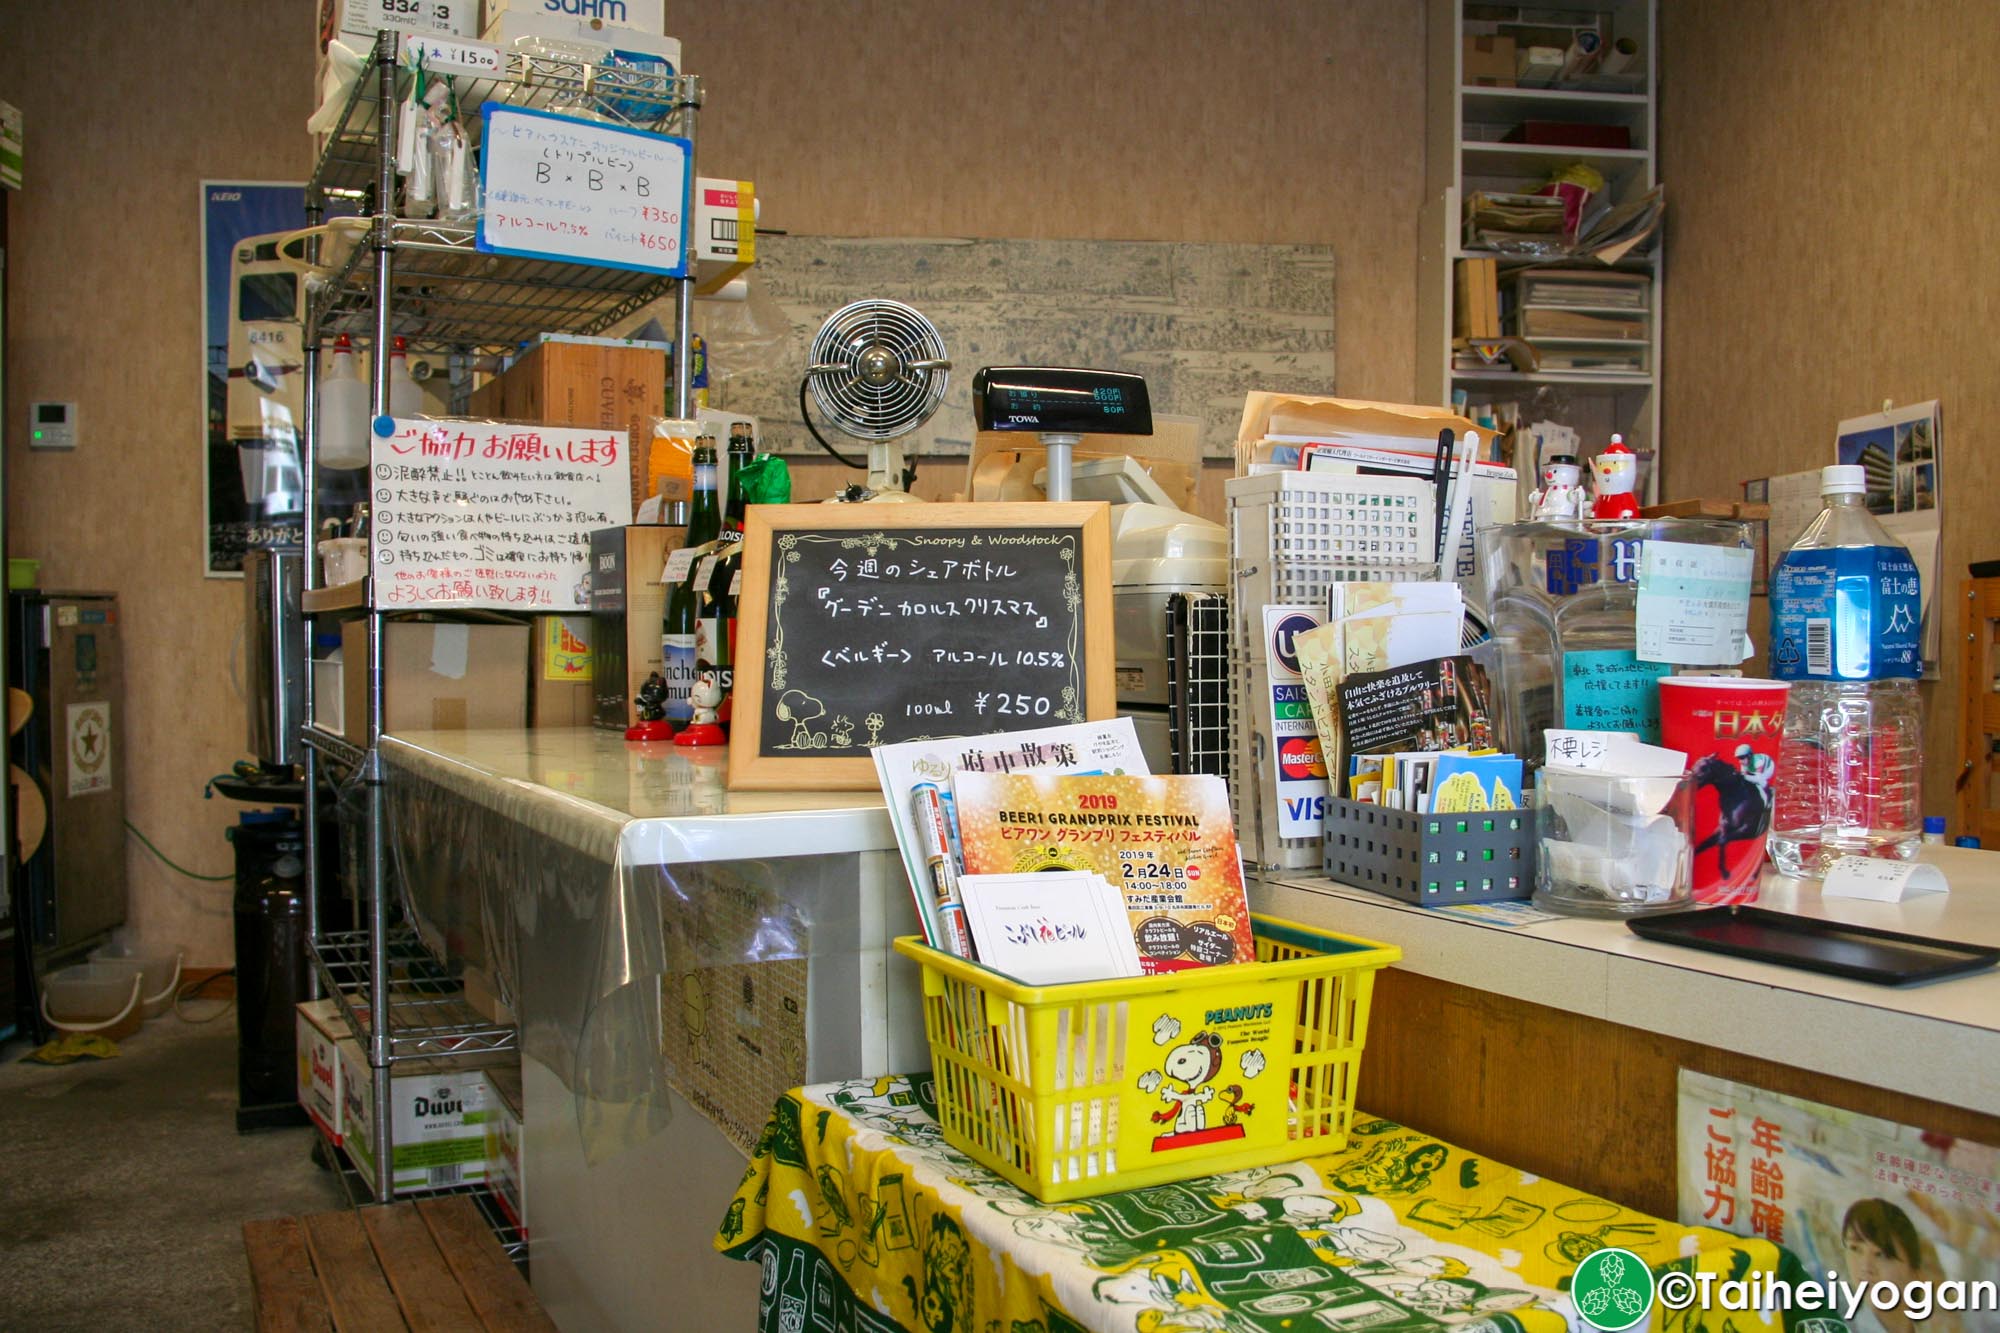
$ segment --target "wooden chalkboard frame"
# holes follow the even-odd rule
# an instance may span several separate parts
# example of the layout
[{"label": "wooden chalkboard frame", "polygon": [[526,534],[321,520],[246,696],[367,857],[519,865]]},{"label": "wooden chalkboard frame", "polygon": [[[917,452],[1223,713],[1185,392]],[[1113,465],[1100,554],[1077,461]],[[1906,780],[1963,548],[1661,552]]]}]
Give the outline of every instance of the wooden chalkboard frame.
[{"label": "wooden chalkboard frame", "polygon": [[761,754],[773,555],[777,536],[785,532],[920,531],[935,529],[1074,529],[1080,534],[1084,713],[1086,720],[1106,720],[1116,715],[1115,664],[1109,505],[1099,502],[1077,503],[882,504],[751,506],[746,513],[727,786],[731,789],[776,790],[871,790],[878,785],[872,757],[773,756]]}]

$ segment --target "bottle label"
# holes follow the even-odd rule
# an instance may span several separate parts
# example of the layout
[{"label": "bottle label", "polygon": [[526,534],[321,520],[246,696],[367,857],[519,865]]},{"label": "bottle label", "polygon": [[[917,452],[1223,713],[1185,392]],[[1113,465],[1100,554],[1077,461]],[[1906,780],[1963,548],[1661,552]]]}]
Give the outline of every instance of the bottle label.
[{"label": "bottle label", "polygon": [[662,641],[663,673],[666,682],[665,715],[668,720],[684,724],[692,718],[691,692],[696,676],[697,647],[695,634],[665,634]]},{"label": "bottle label", "polygon": [[1861,680],[1918,677],[1922,674],[1920,576],[1910,553],[1899,547],[1860,547],[1788,552],[1772,578],[1771,674],[1779,680]]}]

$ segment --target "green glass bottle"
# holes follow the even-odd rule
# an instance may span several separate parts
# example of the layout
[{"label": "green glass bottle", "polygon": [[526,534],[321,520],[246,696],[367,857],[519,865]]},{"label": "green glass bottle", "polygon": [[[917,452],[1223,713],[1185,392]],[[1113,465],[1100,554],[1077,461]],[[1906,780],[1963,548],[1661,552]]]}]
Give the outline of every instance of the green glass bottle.
[{"label": "green glass bottle", "polygon": [[690,695],[697,673],[699,627],[707,590],[705,584],[696,581],[703,572],[704,558],[712,553],[721,527],[717,499],[716,454],[712,437],[700,438],[693,453],[693,489],[686,541],[667,566],[670,586],[663,621],[662,660],[667,687],[666,718],[677,727],[685,726],[692,717]]}]

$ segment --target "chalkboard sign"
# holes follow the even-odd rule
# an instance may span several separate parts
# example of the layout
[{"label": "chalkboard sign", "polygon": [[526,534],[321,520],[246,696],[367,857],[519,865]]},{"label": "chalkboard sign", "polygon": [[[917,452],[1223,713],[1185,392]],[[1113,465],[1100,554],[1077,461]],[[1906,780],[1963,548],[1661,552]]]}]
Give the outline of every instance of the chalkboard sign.
[{"label": "chalkboard sign", "polygon": [[690,144],[684,139],[489,102],[485,104],[480,174],[485,206],[479,219],[476,243],[479,250],[684,276],[687,227],[684,205]]},{"label": "chalkboard sign", "polygon": [[752,506],[747,517],[732,712],[729,785],[736,788],[867,789],[877,784],[869,749],[876,744],[1034,728],[1111,717],[1115,713],[1108,507],[1100,503]]}]

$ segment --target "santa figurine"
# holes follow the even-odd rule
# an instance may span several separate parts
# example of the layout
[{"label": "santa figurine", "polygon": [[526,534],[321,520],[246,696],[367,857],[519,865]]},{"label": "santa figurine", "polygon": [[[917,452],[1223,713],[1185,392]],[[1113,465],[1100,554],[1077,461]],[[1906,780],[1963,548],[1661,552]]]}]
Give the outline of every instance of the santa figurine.
[{"label": "santa figurine", "polygon": [[1639,508],[1635,495],[1637,479],[1637,457],[1623,442],[1622,436],[1614,434],[1609,445],[1591,461],[1594,484],[1594,495],[1591,506],[1591,517],[1598,519],[1624,519],[1638,516]]},{"label": "santa figurine", "polygon": [[1566,454],[1550,456],[1541,469],[1542,487],[1532,492],[1530,498],[1532,517],[1536,519],[1574,519],[1580,517],[1583,495],[1580,485],[1581,471],[1576,457]]},{"label": "santa figurine", "polygon": [[693,716],[691,724],[673,739],[676,746],[721,746],[728,740],[719,722],[719,708],[725,697],[719,671],[708,662],[697,662],[697,676],[690,693]]}]

